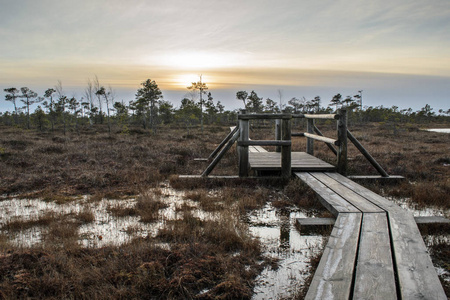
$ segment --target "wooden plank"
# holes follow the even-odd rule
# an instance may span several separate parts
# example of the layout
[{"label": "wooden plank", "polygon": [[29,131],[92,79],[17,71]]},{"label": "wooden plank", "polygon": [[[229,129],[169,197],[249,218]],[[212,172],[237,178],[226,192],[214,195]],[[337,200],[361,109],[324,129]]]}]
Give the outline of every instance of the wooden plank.
[{"label": "wooden plank", "polygon": [[249,146],[249,152],[256,152],[254,153],[261,152],[266,152],[268,151],[263,148],[264,147],[258,146]]},{"label": "wooden plank", "polygon": [[296,221],[299,226],[327,226],[334,225],[335,223],[335,219],[333,218],[297,218]]},{"label": "wooden plank", "polygon": [[342,184],[351,188],[351,189],[388,212],[389,225],[393,252],[402,299],[446,299],[444,292],[430,258],[413,216],[409,213],[387,199],[357,184],[344,176],[334,173],[327,173],[328,176],[338,178]]},{"label": "wooden plank", "polygon": [[318,194],[322,204],[332,213],[336,216],[340,213],[348,213],[352,212],[355,213],[359,213],[359,210],[326,186],[321,182],[311,175],[311,173],[303,172],[298,172],[293,173],[298,177],[310,187]]},{"label": "wooden plank", "polygon": [[398,175],[390,175],[387,177],[386,177],[379,175],[354,175],[350,176],[346,176],[350,179],[355,180],[401,180],[405,179],[405,177]]},{"label": "wooden plank", "polygon": [[390,229],[392,237],[392,242],[400,289],[402,299],[447,299],[444,291],[420,233],[412,215],[405,211],[388,212]]},{"label": "wooden plank", "polygon": [[353,191],[357,193],[369,201],[375,204],[379,207],[386,211],[390,212],[395,211],[403,211],[399,206],[385,198],[356,183],[344,176],[340,174],[336,173],[327,172],[326,175],[339,181],[343,185],[347,187]]},{"label": "wooden plank", "polygon": [[391,253],[389,230],[386,213],[364,213],[362,219],[362,224],[359,245],[358,258],[353,299],[397,299],[394,271],[394,267]]},{"label": "wooden plank", "polygon": [[325,173],[318,172],[311,175],[314,177],[343,198],[354,206],[358,208],[362,212],[384,212],[384,210],[370,202],[366,199],[347,187],[343,185],[337,180],[326,175]]},{"label": "wooden plank", "polygon": [[[334,171],[335,167],[315,157],[303,152],[291,152],[291,166],[292,170],[297,171],[315,171],[313,170],[322,171]],[[281,168],[281,157],[280,153],[274,152],[255,153],[251,152],[249,156],[249,162],[252,169],[259,170],[276,170]]]},{"label": "wooden plank", "polygon": [[450,224],[450,220],[444,217],[436,216],[416,216],[418,217],[414,217],[416,224]]},{"label": "wooden plank", "polygon": [[351,290],[355,258],[357,253],[358,241],[361,224],[361,213],[342,213],[337,217],[336,222],[324,251],[318,267],[315,273],[305,299],[349,299],[351,294]]},{"label": "wooden plank", "polygon": [[[315,226],[334,225],[335,219],[333,218],[297,218],[296,221],[299,226]],[[450,220],[444,217],[436,216],[417,216],[413,218],[418,225],[423,224],[450,224]],[[186,176],[197,176],[198,178],[201,176],[195,175],[184,175]],[[239,176],[234,176],[236,178]],[[180,179],[181,177],[182,175],[180,175]]]}]

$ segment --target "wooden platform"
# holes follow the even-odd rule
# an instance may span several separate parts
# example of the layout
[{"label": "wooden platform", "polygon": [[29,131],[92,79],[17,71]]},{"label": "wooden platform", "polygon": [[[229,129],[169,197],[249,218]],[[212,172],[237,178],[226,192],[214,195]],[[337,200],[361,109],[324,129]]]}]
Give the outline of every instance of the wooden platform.
[{"label": "wooden platform", "polygon": [[321,201],[336,217],[334,227],[308,291],[305,299],[447,299],[417,226],[413,215],[386,199],[337,173],[303,172],[294,173],[313,189],[318,194]]},{"label": "wooden platform", "polygon": [[[291,152],[291,167],[293,172],[306,171],[332,172],[335,171],[335,167],[315,157],[304,152]],[[251,170],[260,171],[281,171],[281,153],[277,152],[265,152],[258,148],[259,152],[253,151],[249,151],[249,162]]]}]

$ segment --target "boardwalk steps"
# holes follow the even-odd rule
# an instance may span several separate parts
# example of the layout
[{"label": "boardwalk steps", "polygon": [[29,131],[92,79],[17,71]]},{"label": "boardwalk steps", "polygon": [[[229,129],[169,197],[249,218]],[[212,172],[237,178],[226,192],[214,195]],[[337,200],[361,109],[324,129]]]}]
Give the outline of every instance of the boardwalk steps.
[{"label": "boardwalk steps", "polygon": [[441,285],[413,216],[385,198],[378,195],[337,173],[309,172],[298,172],[294,174],[307,184],[318,194],[321,201],[336,217],[336,221],[320,262],[305,299],[447,299]]}]

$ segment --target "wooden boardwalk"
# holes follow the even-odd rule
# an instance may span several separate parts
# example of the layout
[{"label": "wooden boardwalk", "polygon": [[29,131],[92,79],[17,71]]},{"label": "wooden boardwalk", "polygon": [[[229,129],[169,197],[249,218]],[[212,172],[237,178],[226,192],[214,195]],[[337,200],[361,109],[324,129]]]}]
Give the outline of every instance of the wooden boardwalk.
[{"label": "wooden boardwalk", "polygon": [[[309,154],[301,152],[292,152],[291,168],[293,173],[313,189],[319,196],[321,202],[336,218],[333,229],[305,299],[447,299],[423,240],[413,215],[387,199],[367,189],[344,176],[334,172],[334,167]],[[274,171],[281,170],[281,154],[276,152],[268,152],[260,146],[249,146],[249,167],[256,171]]]},{"label": "wooden boardwalk", "polygon": [[344,176],[336,173],[314,172],[298,172],[294,174],[305,182],[318,194],[321,201],[336,217],[335,225],[328,242],[305,299],[447,299],[417,226],[412,214],[402,209],[390,201],[357,184]]},{"label": "wooden boardwalk", "polygon": [[[258,146],[256,147],[249,148],[249,162],[251,170],[260,171],[281,171],[281,152],[267,152],[261,147]],[[291,165],[292,171],[334,171],[335,167],[315,157],[304,152],[291,152]]]}]

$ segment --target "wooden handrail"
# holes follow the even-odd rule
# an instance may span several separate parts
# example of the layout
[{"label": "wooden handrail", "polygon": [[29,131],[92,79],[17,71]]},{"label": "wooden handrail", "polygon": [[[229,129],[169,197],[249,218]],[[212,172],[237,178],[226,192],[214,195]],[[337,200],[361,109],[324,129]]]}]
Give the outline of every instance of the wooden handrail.
[{"label": "wooden handrail", "polygon": [[265,119],[291,119],[293,115],[289,114],[239,114],[238,116],[238,120],[246,120]]},{"label": "wooden handrail", "polygon": [[247,141],[238,141],[237,144],[239,146],[291,146],[291,141],[289,140],[249,140]]},{"label": "wooden handrail", "polygon": [[341,117],[337,114],[294,114],[293,113],[292,118],[298,118],[315,119],[332,119],[337,120]]},{"label": "wooden handrail", "polygon": [[333,138],[328,138],[323,136],[317,135],[316,134],[304,133],[304,136],[316,140],[331,144],[338,146],[339,146],[339,141],[337,140],[331,139]]}]

